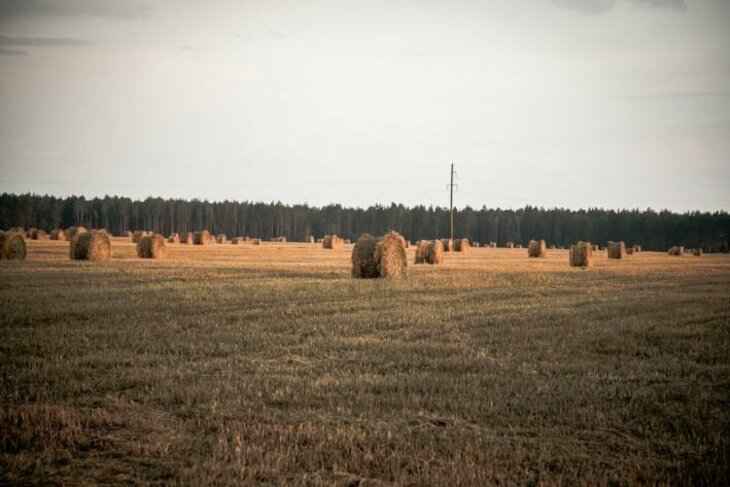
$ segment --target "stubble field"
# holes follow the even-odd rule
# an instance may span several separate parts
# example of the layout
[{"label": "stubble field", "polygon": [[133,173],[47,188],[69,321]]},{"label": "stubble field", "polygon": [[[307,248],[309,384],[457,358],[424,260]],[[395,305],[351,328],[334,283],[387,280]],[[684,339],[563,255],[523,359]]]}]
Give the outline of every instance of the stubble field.
[{"label": "stubble field", "polygon": [[167,260],[137,260],[132,243],[113,238],[113,261],[102,263],[70,262],[67,243],[30,241],[27,262],[0,262],[0,483],[53,484],[138,483],[151,484],[375,485],[596,484],[728,484],[730,469],[730,255],[672,257],[651,251],[610,262],[602,252],[591,270],[568,268],[567,251],[549,250],[547,259],[528,259],[524,249],[474,249],[466,255],[448,255],[444,266],[413,266],[413,249],[409,250],[409,278],[401,282],[350,279],[350,249],[327,251],[314,244],[211,245],[205,246],[171,245]]}]

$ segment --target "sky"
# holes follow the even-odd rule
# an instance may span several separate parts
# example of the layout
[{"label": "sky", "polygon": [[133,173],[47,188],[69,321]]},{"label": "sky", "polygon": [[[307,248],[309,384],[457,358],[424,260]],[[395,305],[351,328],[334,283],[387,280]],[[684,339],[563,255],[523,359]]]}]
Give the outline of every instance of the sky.
[{"label": "sky", "polygon": [[0,192],[95,196],[122,195],[140,199],[149,196],[363,206],[379,203],[448,205],[449,164],[456,164],[455,206],[518,208],[524,205],[689,210],[730,210],[730,0],[367,0],[215,1],[177,0],[0,0]]}]

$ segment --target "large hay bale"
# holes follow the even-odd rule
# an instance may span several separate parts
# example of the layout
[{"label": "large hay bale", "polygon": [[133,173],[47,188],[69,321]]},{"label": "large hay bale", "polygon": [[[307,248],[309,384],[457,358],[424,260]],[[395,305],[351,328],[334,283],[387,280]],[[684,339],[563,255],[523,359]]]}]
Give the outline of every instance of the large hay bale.
[{"label": "large hay bale", "polygon": [[633,247],[626,247],[626,254],[628,255],[632,255],[634,254],[634,250]]},{"label": "large hay bale", "polygon": [[194,236],[193,232],[182,232],[180,235],[180,243],[183,244],[187,244],[192,245],[194,241]]},{"label": "large hay bale", "polygon": [[434,265],[443,263],[444,258],[444,254],[443,243],[439,240],[436,240],[429,242],[426,258],[426,263]]},{"label": "large hay bale", "polygon": [[24,234],[17,232],[7,231],[7,232],[0,233],[0,259],[11,260],[25,260],[27,252]]},{"label": "large hay bale", "polygon": [[218,234],[215,239],[216,243],[221,244],[225,244],[227,240],[227,238],[225,234]]},{"label": "large hay bale", "polygon": [[66,236],[66,240],[71,241],[74,239],[77,234],[82,233],[88,232],[88,231],[85,227],[81,226],[74,226],[67,228],[65,231]]},{"label": "large hay bale", "polygon": [[441,239],[442,243],[444,252],[449,252],[453,251],[453,241],[450,239]]},{"label": "large hay bale", "polygon": [[701,257],[703,256],[703,249],[701,248],[697,248],[692,250],[694,251],[692,252],[694,256]]},{"label": "large hay bale", "polygon": [[632,246],[634,253],[638,253],[642,252],[642,248],[641,245],[636,245],[636,244]]},{"label": "large hay bale", "polygon": [[407,256],[403,237],[396,232],[391,231],[378,241],[376,246],[375,259],[378,263],[379,277],[396,279],[405,277],[407,270]]},{"label": "large hay bale", "polygon": [[415,258],[414,264],[425,264],[430,247],[432,242],[422,240],[417,243],[416,247]]},{"label": "large hay bale", "polygon": [[149,233],[145,231],[137,230],[132,233],[131,242],[136,244],[140,242],[142,238],[148,235],[149,235]]},{"label": "large hay bale", "polygon": [[534,240],[530,240],[528,247],[528,257],[535,258],[542,258],[546,257],[546,244],[545,240],[540,240],[538,241]]},{"label": "large hay bale", "polygon": [[351,260],[352,262],[352,278],[375,278],[379,277],[379,272],[378,263],[376,259],[376,254],[377,240],[369,234],[365,233],[358,239],[353,248]]},{"label": "large hay bale", "polygon": [[255,238],[254,238],[250,240],[250,243],[253,245],[261,245],[261,239]]},{"label": "large hay bale", "polygon": [[177,233],[172,233],[168,238],[168,243],[172,243],[175,244],[180,243],[180,235]]},{"label": "large hay bale", "polygon": [[147,258],[156,259],[165,258],[167,251],[165,244],[165,239],[161,234],[145,235],[137,244],[136,250],[138,258]]},{"label": "large hay bale", "polygon": [[515,247],[515,244],[513,242],[509,241],[505,244],[506,249],[507,248],[511,248],[510,249]]},{"label": "large hay bale", "polygon": [[589,267],[592,263],[592,245],[588,242],[580,241],[570,247],[569,256],[569,260],[570,266],[577,267]]},{"label": "large hay bale", "polygon": [[202,230],[193,234],[193,245],[207,245],[211,243],[212,238],[210,233],[206,230]]},{"label": "large hay bale", "polygon": [[462,239],[458,239],[454,240],[453,244],[453,248],[455,252],[460,252],[464,253],[468,251],[471,247],[471,245],[469,239],[463,238]]},{"label": "large hay bale", "polygon": [[67,241],[67,237],[65,232],[61,228],[57,228],[51,231],[50,238],[51,240],[62,241]]},{"label": "large hay bale", "polygon": [[322,242],[322,247],[325,249],[336,249],[344,247],[344,240],[336,235],[326,235]]},{"label": "large hay bale", "polygon": [[624,241],[616,242],[609,241],[607,247],[607,255],[609,259],[621,259],[625,257],[626,253],[626,247]]},{"label": "large hay bale", "polygon": [[76,234],[70,244],[70,258],[73,260],[81,260],[100,261],[109,260],[111,257],[111,240],[106,232],[93,231],[91,232],[80,232]]},{"label": "large hay bale", "polygon": [[684,252],[684,247],[682,246],[673,246],[673,247],[669,249],[668,254],[672,256],[683,256]]}]

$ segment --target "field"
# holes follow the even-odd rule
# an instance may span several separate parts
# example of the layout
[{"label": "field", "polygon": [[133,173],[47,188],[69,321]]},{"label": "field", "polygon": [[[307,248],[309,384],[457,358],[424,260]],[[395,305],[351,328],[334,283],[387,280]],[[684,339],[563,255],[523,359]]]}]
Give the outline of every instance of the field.
[{"label": "field", "polygon": [[415,266],[409,249],[409,279],[395,282],[350,279],[350,249],[325,250],[314,244],[171,246],[168,260],[137,260],[132,243],[114,238],[114,261],[98,264],[68,260],[68,243],[30,241],[27,262],[0,262],[0,483],[77,484],[109,483],[182,484],[344,485],[627,484],[729,484],[730,472],[730,255],[676,256],[647,252],[615,262],[601,255],[589,271],[568,267],[567,251],[551,250],[546,259],[527,259],[525,249],[473,249],[468,255],[448,255],[444,266]]}]

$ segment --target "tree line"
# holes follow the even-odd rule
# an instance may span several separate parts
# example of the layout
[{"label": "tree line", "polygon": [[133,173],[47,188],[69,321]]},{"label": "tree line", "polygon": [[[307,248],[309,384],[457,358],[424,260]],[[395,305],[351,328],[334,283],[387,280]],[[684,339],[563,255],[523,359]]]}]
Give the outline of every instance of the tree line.
[{"label": "tree line", "polygon": [[[362,232],[380,236],[390,230],[398,231],[411,241],[449,236],[449,208],[420,205],[409,207],[400,204],[376,205],[365,208],[344,207],[338,204],[317,207],[304,204],[288,205],[276,203],[148,198],[142,201],[116,196],[87,199],[82,196],[57,197],[47,195],[3,193],[0,197],[0,230],[15,227],[51,229],[80,225],[90,228],[105,228],[116,236],[131,230],[148,230],[167,235],[174,232],[196,231],[205,229],[215,234],[223,233],[229,236],[250,236],[265,239],[282,236],[291,241],[303,241],[329,233],[355,240]],[[466,208],[455,210],[455,236],[478,242],[495,242],[500,246],[508,242],[525,245],[532,239],[544,239],[550,244],[566,246],[581,239],[597,243],[622,240],[629,244],[639,244],[649,250],[665,250],[674,245],[727,251],[730,228],[730,215],[727,211],[677,213],[664,210],[611,210],[595,208],[580,210],[557,208],[548,209],[528,206],[520,209]]]}]

